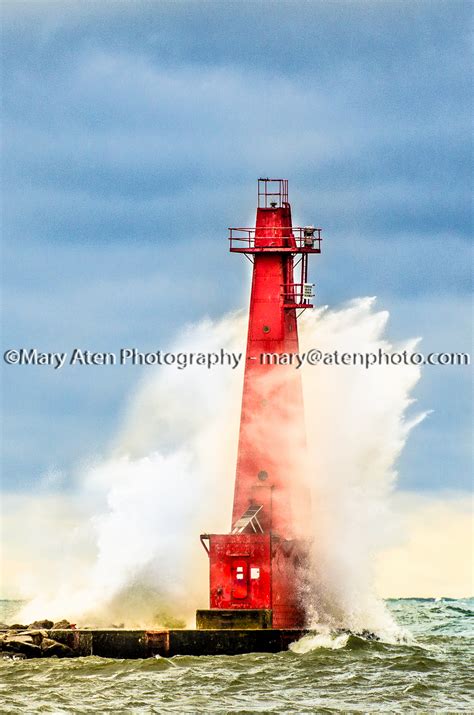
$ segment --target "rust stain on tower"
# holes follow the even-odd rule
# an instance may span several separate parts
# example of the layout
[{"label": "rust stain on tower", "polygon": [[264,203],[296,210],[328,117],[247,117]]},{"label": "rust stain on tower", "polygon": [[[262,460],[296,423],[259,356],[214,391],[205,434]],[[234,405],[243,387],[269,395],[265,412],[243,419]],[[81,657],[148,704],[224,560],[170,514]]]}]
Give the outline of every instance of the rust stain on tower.
[{"label": "rust stain on tower", "polygon": [[312,307],[313,286],[307,276],[309,254],[320,253],[321,230],[312,226],[293,227],[286,179],[258,179],[258,203],[255,228],[229,228],[230,252],[243,253],[253,264],[246,358],[232,519],[229,534],[205,534],[200,537],[210,559],[210,610],[196,612],[198,628],[265,628],[288,629],[304,627],[306,618],[303,598],[309,553],[309,523],[311,512],[309,490],[306,484],[306,450],[303,397],[300,371],[271,356],[299,353],[297,320],[302,311]]}]

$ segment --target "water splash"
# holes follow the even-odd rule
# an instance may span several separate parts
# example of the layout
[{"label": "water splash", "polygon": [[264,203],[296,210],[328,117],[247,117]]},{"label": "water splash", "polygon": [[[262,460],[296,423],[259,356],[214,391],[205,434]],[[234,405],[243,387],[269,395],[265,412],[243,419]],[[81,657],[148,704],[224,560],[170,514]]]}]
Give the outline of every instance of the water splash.
[{"label": "water splash", "polygon": [[[225,368],[209,371],[197,365],[183,370],[167,367],[156,371],[142,382],[128,407],[126,416],[112,447],[110,457],[79,474],[79,502],[91,506],[86,528],[93,531],[97,554],[78,580],[67,566],[67,553],[78,533],[64,534],[64,557],[57,559],[57,578],[49,578],[46,584],[39,579],[34,587],[38,594],[19,614],[20,620],[29,621],[46,613],[52,618],[67,616],[70,620],[101,626],[125,624],[129,627],[192,623],[196,606],[207,603],[208,563],[198,535],[212,529],[225,532],[229,530],[239,417],[242,375]],[[173,347],[174,352],[200,351],[208,352],[225,347],[229,350],[241,351],[245,333],[244,314],[233,314],[218,322],[204,321],[183,331]]]},{"label": "water splash", "polygon": [[[314,627],[326,624],[334,628],[343,627],[355,632],[367,630],[383,634],[389,641],[397,636],[397,628],[374,590],[374,556],[388,542],[391,527],[390,496],[397,477],[395,465],[411,430],[425,415],[420,413],[406,417],[412,402],[411,393],[420,377],[420,367],[383,365],[366,368],[362,366],[326,366],[319,369],[307,368],[304,377],[304,389],[313,499],[313,543],[311,584],[306,596]],[[377,311],[373,297],[353,301],[340,310],[325,309],[306,315],[302,331],[302,349],[316,347],[324,352],[378,353],[379,348],[388,353],[394,350],[413,352],[418,341],[410,340],[400,345],[393,345],[385,336],[389,315],[387,311]]]},{"label": "water splash", "polygon": [[[194,610],[207,604],[208,562],[198,540],[199,533],[229,531],[243,373],[223,368],[207,371],[199,366],[180,371],[163,367],[143,382],[128,409],[126,418],[107,459],[85,471],[79,479],[79,501],[93,506],[85,523],[94,536],[96,554],[76,581],[59,558],[52,590],[38,579],[34,587],[39,595],[24,608],[20,619],[28,621],[38,617],[65,617],[89,625],[165,625],[183,618],[191,626]],[[344,628],[390,632],[396,626],[373,589],[372,556],[383,546],[390,520],[389,497],[397,475],[393,467],[411,429],[422,417],[405,418],[411,403],[410,394],[421,374],[418,367],[321,367],[306,367],[303,374],[314,518],[312,583],[305,596],[317,628]],[[373,299],[360,299],[335,310],[322,309],[305,316],[301,326],[302,350],[312,347],[362,352],[392,347],[384,336],[389,313],[377,310]],[[208,320],[185,330],[172,350],[181,351],[244,350],[247,318],[239,312],[215,323]],[[65,555],[84,528],[63,537]],[[399,348],[414,349],[414,340]]]},{"label": "water splash", "polygon": [[350,637],[348,633],[338,634],[331,632],[327,626],[321,625],[316,633],[309,633],[290,645],[289,649],[293,652],[298,654],[302,654],[310,652],[314,650],[321,649],[338,650],[346,647]]}]

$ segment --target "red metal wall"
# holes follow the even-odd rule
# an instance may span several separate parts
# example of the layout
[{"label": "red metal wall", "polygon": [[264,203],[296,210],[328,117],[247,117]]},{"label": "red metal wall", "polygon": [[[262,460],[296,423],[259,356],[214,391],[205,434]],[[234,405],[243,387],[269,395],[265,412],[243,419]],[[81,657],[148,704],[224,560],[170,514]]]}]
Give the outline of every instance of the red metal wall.
[{"label": "red metal wall", "polygon": [[210,607],[223,609],[236,608],[271,608],[271,579],[270,534],[243,534],[231,535],[211,535],[209,540],[210,576]]}]

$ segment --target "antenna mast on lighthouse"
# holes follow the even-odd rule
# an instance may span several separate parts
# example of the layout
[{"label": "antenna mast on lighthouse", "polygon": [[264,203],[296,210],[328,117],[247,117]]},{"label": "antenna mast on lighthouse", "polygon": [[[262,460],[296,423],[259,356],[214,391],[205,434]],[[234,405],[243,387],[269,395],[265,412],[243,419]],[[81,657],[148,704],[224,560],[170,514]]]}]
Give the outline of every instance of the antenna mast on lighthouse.
[{"label": "antenna mast on lighthouse", "polygon": [[287,629],[304,627],[306,614],[302,597],[306,579],[309,550],[310,500],[306,477],[306,450],[303,397],[300,372],[284,358],[299,351],[297,319],[303,310],[312,308],[313,284],[307,282],[308,255],[321,252],[321,229],[310,226],[293,228],[286,179],[260,178],[258,182],[258,202],[255,228],[229,228],[230,251],[244,254],[253,264],[246,357],[232,519],[229,534],[205,534],[200,538],[210,558],[210,609],[197,611],[197,628],[266,628]]}]

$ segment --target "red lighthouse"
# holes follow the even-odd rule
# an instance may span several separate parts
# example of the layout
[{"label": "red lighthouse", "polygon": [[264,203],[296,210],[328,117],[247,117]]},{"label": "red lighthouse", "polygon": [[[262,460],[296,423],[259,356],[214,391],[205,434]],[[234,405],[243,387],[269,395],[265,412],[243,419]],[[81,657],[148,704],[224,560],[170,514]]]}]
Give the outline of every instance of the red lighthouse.
[{"label": "red lighthouse", "polygon": [[203,628],[300,628],[306,624],[303,599],[309,548],[310,497],[306,482],[306,454],[303,401],[300,373],[292,358],[299,351],[297,318],[304,309],[311,308],[312,286],[307,279],[308,254],[320,252],[321,230],[310,226],[293,228],[288,197],[288,181],[283,179],[259,179],[256,224],[255,228],[230,228],[230,252],[243,253],[253,264],[247,346],[233,509],[230,534],[204,534],[200,538],[210,557],[210,610],[197,612],[197,626]]}]

